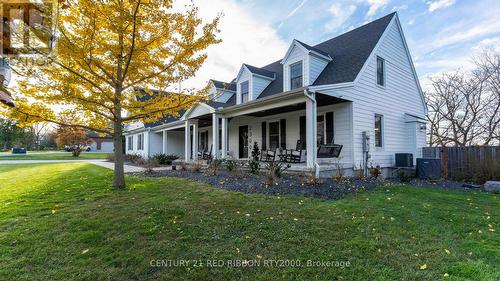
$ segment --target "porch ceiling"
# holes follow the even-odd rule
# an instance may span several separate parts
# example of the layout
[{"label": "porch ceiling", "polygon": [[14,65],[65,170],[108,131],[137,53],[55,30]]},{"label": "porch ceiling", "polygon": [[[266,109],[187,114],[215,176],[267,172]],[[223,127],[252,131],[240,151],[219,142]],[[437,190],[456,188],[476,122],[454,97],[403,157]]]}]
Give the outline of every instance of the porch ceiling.
[{"label": "porch ceiling", "polygon": [[[261,117],[274,115],[301,110],[305,110],[306,106],[305,107],[305,102],[301,102],[293,105],[283,106],[275,108],[264,110],[257,112],[247,114],[248,116]],[[319,93],[316,93],[316,100],[318,106],[322,106],[341,103],[349,101],[343,99]]]}]

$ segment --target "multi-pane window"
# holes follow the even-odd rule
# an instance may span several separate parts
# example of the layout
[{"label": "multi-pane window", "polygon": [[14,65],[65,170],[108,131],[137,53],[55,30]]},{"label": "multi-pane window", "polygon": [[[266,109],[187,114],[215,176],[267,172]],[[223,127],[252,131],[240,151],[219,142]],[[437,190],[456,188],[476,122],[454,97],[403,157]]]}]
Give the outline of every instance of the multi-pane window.
[{"label": "multi-pane window", "polygon": [[290,90],[291,90],[302,87],[303,85],[303,78],[302,61],[295,63],[290,66]]},{"label": "multi-pane window", "polygon": [[325,144],[325,128],[324,115],[318,115],[317,118],[316,127],[317,125],[317,145]]},{"label": "multi-pane window", "polygon": [[143,150],[144,148],[144,134],[138,134],[137,143],[137,150]]},{"label": "multi-pane window", "polygon": [[203,131],[199,133],[201,134],[200,135],[199,148],[200,149],[203,151],[207,151],[208,149],[208,131]]},{"label": "multi-pane window", "polygon": [[375,114],[374,132],[375,140],[375,147],[382,147],[383,145],[383,131],[382,133],[383,127],[383,116],[378,114]]},{"label": "multi-pane window", "polygon": [[133,150],[133,136],[129,136],[128,139],[128,150]]},{"label": "multi-pane window", "polygon": [[381,86],[385,86],[385,61],[383,58],[379,57],[377,57],[377,84]]},{"label": "multi-pane window", "polygon": [[249,91],[249,82],[247,81],[240,83],[241,93],[241,103],[248,101]]},{"label": "multi-pane window", "polygon": [[270,122],[269,125],[269,145],[271,150],[278,148],[280,145],[280,129],[279,122]]}]

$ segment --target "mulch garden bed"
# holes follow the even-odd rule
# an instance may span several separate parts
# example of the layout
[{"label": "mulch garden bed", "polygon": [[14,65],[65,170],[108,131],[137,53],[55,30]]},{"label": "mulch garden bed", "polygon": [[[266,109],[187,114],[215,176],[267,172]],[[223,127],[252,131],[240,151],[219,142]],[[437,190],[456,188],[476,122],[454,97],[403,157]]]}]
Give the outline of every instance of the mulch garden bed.
[{"label": "mulch garden bed", "polygon": [[149,177],[176,177],[194,180],[208,184],[216,188],[247,193],[255,193],[282,196],[290,195],[312,197],[328,200],[342,198],[350,194],[354,194],[361,191],[367,191],[386,184],[404,184],[419,188],[437,188],[453,190],[472,191],[480,191],[480,188],[473,187],[462,182],[447,180],[427,180],[413,179],[409,182],[401,182],[396,179],[379,180],[370,178],[366,179],[361,179],[347,178],[340,181],[330,178],[322,178],[318,184],[311,185],[306,183],[306,175],[286,174],[280,179],[276,185],[270,186],[265,185],[265,175],[256,175],[245,173],[242,177],[237,177],[224,170],[220,171],[217,176],[209,175],[203,172],[176,170],[161,170],[146,174],[140,174]]},{"label": "mulch garden bed", "polygon": [[214,187],[232,191],[236,191],[248,193],[256,193],[272,195],[291,195],[320,198],[323,199],[338,199],[360,191],[370,190],[382,184],[382,182],[374,179],[369,179],[363,180],[350,178],[340,181],[329,178],[321,178],[321,183],[313,185],[309,185],[304,182],[307,177],[293,174],[285,174],[279,181],[277,185],[269,186],[264,185],[265,177],[261,175],[246,174],[241,177],[236,177],[225,171],[220,171],[218,175],[214,176],[201,172],[186,171],[178,170],[165,170],[163,171],[155,171],[145,176],[152,177],[160,177],[164,176],[186,178],[206,183]]}]

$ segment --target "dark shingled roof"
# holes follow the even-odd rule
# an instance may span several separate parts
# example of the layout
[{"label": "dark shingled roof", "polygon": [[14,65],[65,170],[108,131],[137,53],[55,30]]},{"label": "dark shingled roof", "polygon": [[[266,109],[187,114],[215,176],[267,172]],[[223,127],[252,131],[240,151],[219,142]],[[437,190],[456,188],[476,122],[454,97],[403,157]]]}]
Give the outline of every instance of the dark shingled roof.
[{"label": "dark shingled roof", "polygon": [[228,83],[212,79],[210,79],[214,85],[217,89],[226,89],[230,91],[236,91],[236,85],[234,82]]},{"label": "dark shingled roof", "polygon": [[296,41],[300,44],[307,49],[307,50],[316,52],[324,56],[328,57],[330,56],[327,52],[323,51],[311,46],[296,39],[294,40]]},{"label": "dark shingled roof", "polygon": [[[297,40],[301,44],[307,49],[321,54],[326,56],[330,56],[333,60],[328,64],[312,85],[317,85],[334,84],[354,81],[366,61],[381,37],[390,22],[396,13],[395,12],[326,41],[313,46],[311,46]],[[263,98],[283,92],[283,66],[279,60],[261,68],[244,64],[252,73],[275,79],[264,89],[257,99]],[[223,103],[208,100],[207,104],[214,108],[227,107],[235,104],[236,95],[234,93],[227,102]],[[178,118],[170,116],[166,116],[157,122],[144,124],[147,128],[178,120]],[[229,85],[231,90],[236,91],[235,78],[229,84],[221,81],[211,80],[217,88],[225,88],[225,85]],[[183,115],[185,111],[181,111],[179,116]]]},{"label": "dark shingled roof", "polygon": [[[186,110],[180,110],[177,117],[169,115],[166,115],[157,121],[155,122],[144,123],[144,127],[146,128],[150,128],[158,126],[164,124],[176,121],[180,119],[180,117],[182,117]],[[135,90],[140,92],[141,93],[136,95],[137,100],[142,101],[146,101],[151,98],[155,95],[159,93],[157,90],[153,90],[153,96],[148,93],[143,90],[145,89],[137,89]]]},{"label": "dark shingled roof", "polygon": [[184,114],[186,110],[181,110],[177,113],[179,114],[178,117],[170,116],[170,115],[162,117],[161,119],[155,122],[146,123],[143,125],[147,128],[150,128],[158,126],[164,124],[170,123],[176,121],[178,121]]},{"label": "dark shingled roof", "polygon": [[[377,43],[388,25],[396,13],[395,12],[336,37],[311,47],[330,55],[333,60],[328,64],[312,85],[319,85],[332,84],[355,81],[354,80]],[[276,79],[269,84],[259,96],[258,99],[283,92],[283,67],[280,60],[260,68],[277,73]]]},{"label": "dark shingled roof", "polygon": [[276,73],[267,69],[263,68],[260,68],[246,64],[242,64],[244,65],[248,68],[250,72],[256,74],[274,79]]}]

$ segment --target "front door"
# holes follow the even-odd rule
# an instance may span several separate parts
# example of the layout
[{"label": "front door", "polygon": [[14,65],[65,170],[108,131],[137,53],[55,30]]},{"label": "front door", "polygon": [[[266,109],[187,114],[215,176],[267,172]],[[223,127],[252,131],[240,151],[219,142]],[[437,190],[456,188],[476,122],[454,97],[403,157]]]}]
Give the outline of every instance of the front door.
[{"label": "front door", "polygon": [[239,129],[239,158],[248,158],[248,126],[240,126]]}]

